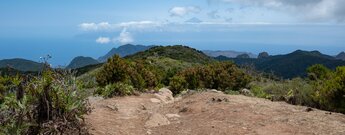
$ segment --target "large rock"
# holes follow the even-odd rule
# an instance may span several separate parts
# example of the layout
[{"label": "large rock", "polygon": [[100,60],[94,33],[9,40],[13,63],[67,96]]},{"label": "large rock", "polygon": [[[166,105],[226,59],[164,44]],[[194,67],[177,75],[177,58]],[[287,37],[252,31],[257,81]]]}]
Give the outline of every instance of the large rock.
[{"label": "large rock", "polygon": [[156,98],[160,100],[164,103],[170,103],[174,102],[174,99],[173,94],[170,90],[166,88],[161,88],[163,89],[160,89],[158,93],[154,94]]}]

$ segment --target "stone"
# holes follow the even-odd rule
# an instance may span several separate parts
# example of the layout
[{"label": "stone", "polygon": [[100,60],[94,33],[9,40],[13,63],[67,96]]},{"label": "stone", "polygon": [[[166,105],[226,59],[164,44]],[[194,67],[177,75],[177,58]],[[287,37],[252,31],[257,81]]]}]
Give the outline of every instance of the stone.
[{"label": "stone", "polygon": [[166,88],[161,88],[163,89],[160,89],[158,93],[154,94],[156,98],[160,100],[164,103],[170,103],[174,102],[174,99],[173,94],[170,90]]},{"label": "stone", "polygon": [[145,127],[146,127],[150,128],[155,127],[166,125],[169,125],[170,123],[170,121],[164,116],[158,113],[153,113],[155,114],[152,114],[148,120],[147,122],[146,120]]},{"label": "stone", "polygon": [[151,98],[150,101],[154,103],[160,103],[162,101],[156,98]]}]

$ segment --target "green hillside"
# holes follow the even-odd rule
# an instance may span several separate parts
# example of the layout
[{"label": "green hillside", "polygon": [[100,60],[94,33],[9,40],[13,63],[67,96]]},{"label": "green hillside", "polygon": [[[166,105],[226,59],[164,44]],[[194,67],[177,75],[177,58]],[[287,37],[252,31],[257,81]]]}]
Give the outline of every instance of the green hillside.
[{"label": "green hillside", "polygon": [[8,67],[18,70],[27,72],[25,71],[38,71],[42,70],[43,66],[43,64],[41,63],[36,62],[28,60],[17,58],[13,59],[8,59],[0,60],[0,68],[4,68]]},{"label": "green hillside", "polygon": [[96,60],[90,57],[87,57],[79,56],[75,58],[74,58],[66,68],[69,69],[74,69],[87,66],[89,65],[93,65],[98,64],[100,63]]},{"label": "green hillside", "polygon": [[345,62],[343,61],[334,59],[334,57],[326,55],[323,54],[317,51],[306,51],[298,50],[289,54],[272,56],[266,58],[256,59],[246,59],[230,58],[226,59],[223,57],[217,57],[216,59],[223,61],[226,60],[231,60],[235,62],[236,64],[241,65],[254,65],[257,70],[263,71],[269,73],[273,73],[278,76],[285,78],[289,78],[300,77],[306,76],[306,69],[311,66],[317,64],[321,64],[331,69],[335,69],[338,66],[344,66]]},{"label": "green hillside", "polygon": [[180,45],[176,45],[174,46],[157,46],[145,51],[137,53],[136,54],[125,57],[127,59],[132,59],[130,60],[139,59],[143,59],[151,57],[165,57],[177,60],[179,60],[192,63],[207,63],[215,61],[210,57],[206,55],[202,52],[198,50],[185,46]]},{"label": "green hillside", "polygon": [[107,54],[99,58],[98,57],[98,61],[102,62],[106,62],[108,58],[109,58],[115,55],[120,55],[118,56],[123,57],[134,54],[141,51],[144,51],[153,47],[155,46],[150,46],[136,45],[126,44],[128,45],[123,45],[117,48],[114,48],[110,50]]}]

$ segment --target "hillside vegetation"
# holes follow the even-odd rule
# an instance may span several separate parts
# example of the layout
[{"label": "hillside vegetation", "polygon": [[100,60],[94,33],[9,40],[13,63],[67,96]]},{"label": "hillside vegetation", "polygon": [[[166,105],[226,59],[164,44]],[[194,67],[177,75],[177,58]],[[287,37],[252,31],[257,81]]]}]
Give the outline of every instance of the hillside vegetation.
[{"label": "hillside vegetation", "polygon": [[338,66],[345,66],[345,61],[340,60],[336,60],[334,57],[322,54],[320,52],[314,51],[308,52],[299,50],[292,53],[285,55],[281,55],[271,56],[264,58],[257,59],[247,58],[249,59],[243,58],[233,58],[217,57],[216,59],[223,61],[228,61],[226,60],[234,61],[236,64],[250,66],[254,66],[257,70],[262,71],[268,73],[272,73],[279,77],[287,78],[302,77],[306,77],[307,73],[306,74],[306,69],[311,66],[317,64],[321,64],[331,69],[335,69]]},{"label": "hillside vegetation", "polygon": [[210,57],[206,55],[202,52],[193,48],[187,47],[189,46],[176,45],[174,46],[157,46],[145,51],[137,53],[136,54],[125,57],[127,59],[143,59],[151,57],[165,57],[177,60],[179,60],[191,63],[203,63],[203,64],[215,61]]},{"label": "hillside vegetation", "polygon": [[41,63],[36,62],[28,60],[17,58],[13,59],[8,59],[0,60],[0,68],[5,68],[9,67],[14,69],[26,72],[27,71],[41,71],[43,67],[43,64]]},{"label": "hillside vegetation", "polygon": [[108,59],[115,55],[120,55],[118,56],[123,57],[134,54],[138,52],[144,51],[149,49],[155,46],[150,46],[136,45],[126,44],[128,45],[123,45],[117,48],[114,48],[110,50],[107,54],[99,58],[98,61],[102,62],[106,62],[107,60]]},{"label": "hillside vegetation", "polygon": [[[46,61],[41,72],[30,74],[23,74],[19,72],[11,73],[10,68],[2,70],[8,74],[2,73],[0,77],[0,134],[88,134],[82,117],[89,112],[87,97],[100,96],[107,98],[117,96],[140,95],[140,93],[153,92],[157,91],[164,87],[170,89],[174,96],[184,95],[192,91],[203,91],[216,88],[220,92],[231,94],[241,94],[269,99],[273,101],[284,101],[291,104],[302,105],[330,111],[345,113],[345,67],[341,61],[320,53],[299,51],[286,55],[263,57],[259,59],[250,59],[246,58],[232,59],[221,58],[225,60],[232,60],[241,64],[262,64],[262,67],[255,65],[259,69],[272,69],[287,72],[288,77],[293,77],[305,72],[305,77],[301,77],[289,79],[281,79],[268,75],[249,67],[239,67],[235,63],[227,61],[217,61],[192,48],[178,45],[179,46],[157,46],[145,51],[123,58],[117,55],[112,56],[103,64],[91,65],[73,70],[52,69]],[[202,103],[225,102],[230,100],[214,98]],[[181,107],[181,113],[189,111]],[[118,108],[110,106],[113,111]],[[330,66],[334,68],[325,67]]]},{"label": "hillside vegetation", "polygon": [[66,68],[67,69],[74,69],[84,67],[89,65],[93,65],[101,63],[96,60],[90,57],[87,57],[79,56],[75,58],[74,58]]}]

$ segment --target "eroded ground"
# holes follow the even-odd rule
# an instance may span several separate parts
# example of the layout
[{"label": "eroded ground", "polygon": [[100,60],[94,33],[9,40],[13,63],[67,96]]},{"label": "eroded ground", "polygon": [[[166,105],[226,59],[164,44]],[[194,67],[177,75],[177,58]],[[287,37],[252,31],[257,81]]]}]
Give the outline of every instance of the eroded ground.
[{"label": "eroded ground", "polygon": [[163,92],[156,94],[143,94],[139,96],[119,97],[108,99],[91,98],[91,102],[93,109],[92,113],[86,116],[86,120],[91,134],[100,135],[162,135],[226,135],[230,134],[233,135],[239,134],[258,135],[287,135],[291,134],[298,135],[312,135],[317,134],[328,135],[332,134],[337,135],[345,135],[345,115],[336,113],[331,113],[315,109],[309,110],[306,107],[290,105],[283,102],[272,102],[268,100],[237,95],[226,95],[221,93],[211,92],[205,92],[189,94],[181,98],[173,99],[168,90],[163,90]]}]

